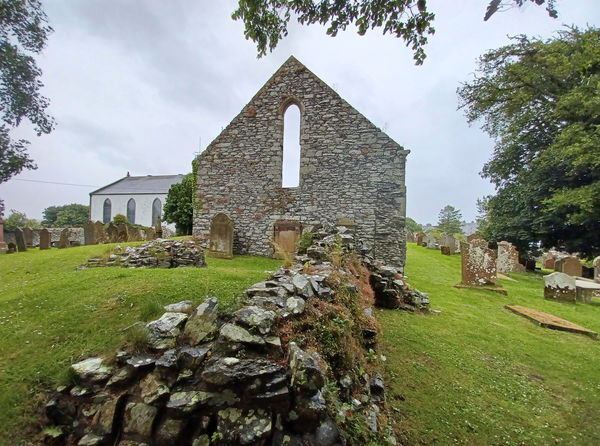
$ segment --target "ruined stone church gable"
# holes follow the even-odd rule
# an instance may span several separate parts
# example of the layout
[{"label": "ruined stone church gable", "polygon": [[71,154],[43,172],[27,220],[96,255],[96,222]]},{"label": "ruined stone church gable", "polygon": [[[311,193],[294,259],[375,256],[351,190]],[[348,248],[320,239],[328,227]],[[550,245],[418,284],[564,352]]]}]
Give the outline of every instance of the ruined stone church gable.
[{"label": "ruined stone church gable", "polygon": [[[211,219],[220,212],[230,216],[234,224],[234,252],[269,256],[273,252],[272,241],[275,222],[282,220],[294,220],[306,225],[326,219],[332,221],[345,217],[356,221],[358,234],[374,249],[375,256],[401,267],[405,258],[405,189],[404,184],[406,151],[363,116],[292,56],[282,66],[199,157],[198,180],[198,195],[203,205],[194,215],[194,236],[208,240]],[[295,188],[281,188],[284,112],[290,104],[296,104],[301,112],[301,135],[300,186]]]}]

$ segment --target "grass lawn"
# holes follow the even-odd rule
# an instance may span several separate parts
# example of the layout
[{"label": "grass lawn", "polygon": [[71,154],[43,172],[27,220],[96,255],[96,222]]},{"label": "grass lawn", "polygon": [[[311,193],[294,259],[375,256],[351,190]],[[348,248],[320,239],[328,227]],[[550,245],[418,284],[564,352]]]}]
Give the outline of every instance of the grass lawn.
[{"label": "grass lawn", "polygon": [[486,291],[452,288],[460,279],[460,256],[442,256],[439,251],[429,250],[411,243],[408,248],[407,274],[409,283],[422,291],[430,293],[432,308],[442,310],[438,315],[423,316],[396,311],[378,311],[387,358],[387,384],[391,386],[388,397],[396,417],[397,429],[405,433],[403,439],[406,444],[541,445],[600,445],[600,342],[584,336],[541,328],[503,308],[507,304],[517,304],[548,312],[600,333],[600,298],[590,305],[559,303],[543,300],[543,280],[541,274],[509,274],[516,281],[500,280],[509,296]]},{"label": "grass lawn", "polygon": [[282,262],[268,258],[240,256],[232,260],[208,259],[209,268],[146,269],[98,268],[77,271],[76,267],[91,257],[104,253],[112,245],[100,245],[41,251],[34,249],[21,254],[0,255],[0,445],[16,445],[26,434],[24,429],[32,423],[47,391],[59,384],[70,364],[91,355],[111,353],[120,345],[124,336],[122,329],[141,319],[150,320],[162,312],[161,305],[182,300],[191,300],[198,304],[206,296],[217,296],[223,306],[233,306],[236,297],[246,288],[266,277],[265,271],[277,269]]}]

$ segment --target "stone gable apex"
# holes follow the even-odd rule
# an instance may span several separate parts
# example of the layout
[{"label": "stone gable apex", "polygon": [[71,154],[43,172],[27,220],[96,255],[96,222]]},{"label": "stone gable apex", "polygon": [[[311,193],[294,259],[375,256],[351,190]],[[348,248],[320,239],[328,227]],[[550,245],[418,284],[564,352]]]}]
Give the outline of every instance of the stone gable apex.
[{"label": "stone gable apex", "polygon": [[[273,74],[254,95],[250,100],[232,120],[206,148],[206,149],[197,156],[198,159],[211,150],[220,143],[222,138],[229,133],[230,129],[237,124],[239,120],[245,117],[249,110],[257,100],[267,93],[273,88],[281,83],[281,77],[290,75],[290,71],[309,73],[308,82],[314,82],[326,91],[331,98],[339,101],[355,114],[355,119],[358,119],[367,124],[371,129],[376,131],[387,139],[389,143],[395,147],[399,153],[406,156],[411,152],[399,144],[384,132],[344,99],[326,83],[310,70],[295,57],[292,54]],[[295,103],[292,97],[290,103]],[[301,110],[302,114],[305,111]]]}]

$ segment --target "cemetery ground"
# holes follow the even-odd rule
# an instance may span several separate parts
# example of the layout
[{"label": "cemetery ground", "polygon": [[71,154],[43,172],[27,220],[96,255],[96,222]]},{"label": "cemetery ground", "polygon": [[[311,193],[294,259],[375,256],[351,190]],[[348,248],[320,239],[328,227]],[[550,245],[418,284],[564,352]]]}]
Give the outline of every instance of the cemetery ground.
[{"label": "cemetery ground", "polygon": [[[558,303],[544,300],[542,274],[510,274],[517,281],[500,280],[509,296],[485,291],[453,288],[460,280],[460,258],[408,244],[408,282],[430,295],[433,309],[441,309],[440,315],[418,315],[392,310],[376,311],[382,326],[387,373],[388,401],[395,414],[395,427],[403,444],[600,444],[597,416],[600,411],[600,342],[581,335],[544,329],[502,308],[507,304],[517,304],[545,311],[600,332],[600,298],[590,305]],[[186,299],[199,303],[206,295],[216,295],[224,305],[234,305],[234,297],[265,276],[265,271],[276,269],[281,262],[266,258],[237,256],[232,260],[207,258],[208,268],[147,269],[93,268],[76,272],[75,268],[90,258],[105,253],[111,244],[44,251],[34,250],[0,257],[0,445],[15,445],[27,437],[46,398],[45,391],[65,381],[69,364],[95,354],[110,354],[127,338],[122,329],[141,319],[150,320],[162,313],[162,305]]]},{"label": "cemetery ground", "polygon": [[110,354],[128,337],[122,330],[140,320],[152,320],[164,312],[162,305],[190,299],[197,305],[208,295],[218,296],[222,305],[233,305],[236,297],[248,287],[264,278],[265,271],[279,268],[280,261],[261,257],[237,256],[232,260],[207,258],[208,268],[130,269],[116,267],[94,268],[78,271],[76,267],[86,262],[89,258],[104,254],[117,245],[94,245],[44,251],[32,248],[26,252],[0,256],[0,432],[0,445],[15,445],[28,435],[27,430],[35,427],[35,422],[46,397],[45,391],[67,380],[68,365],[94,354]]},{"label": "cemetery ground", "polygon": [[514,281],[499,279],[500,284],[509,292],[507,296],[488,291],[453,288],[460,280],[460,256],[442,256],[439,252],[408,243],[407,281],[421,291],[430,293],[431,308],[442,310],[439,315],[423,316],[388,310],[377,312],[382,327],[387,358],[388,403],[395,407],[396,430],[403,433],[405,444],[583,445],[600,444],[598,417],[600,410],[600,342],[586,336],[542,328],[503,308],[508,304],[516,304],[544,311],[600,333],[600,298],[594,298],[592,305],[559,303],[543,299],[542,273],[508,274]]}]

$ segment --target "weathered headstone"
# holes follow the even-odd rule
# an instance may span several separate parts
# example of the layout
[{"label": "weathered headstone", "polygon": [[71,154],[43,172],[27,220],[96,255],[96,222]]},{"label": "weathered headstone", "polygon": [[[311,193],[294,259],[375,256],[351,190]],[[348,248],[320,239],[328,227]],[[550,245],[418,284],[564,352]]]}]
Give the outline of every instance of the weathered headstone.
[{"label": "weathered headstone", "polygon": [[438,245],[437,241],[435,237],[432,233],[426,233],[424,237],[423,238],[423,243],[426,244],[427,249],[438,249]]},{"label": "weathered headstone", "polygon": [[156,233],[154,228],[150,227],[149,227],[145,229],[146,235],[146,240],[152,240],[156,239]]},{"label": "weathered headstone", "polygon": [[14,253],[16,252],[16,245],[13,243],[8,243],[7,246],[7,254]]},{"label": "weathered headstone", "polygon": [[95,224],[91,221],[89,221],[84,224],[84,244],[87,245],[93,245],[97,244],[95,229]]},{"label": "weathered headstone", "polygon": [[23,232],[20,228],[16,228],[14,232],[15,236],[15,240],[17,249],[19,252],[23,252],[27,250]]},{"label": "weathered headstone", "polygon": [[594,270],[594,278],[595,282],[600,283],[600,256],[599,256],[595,258],[593,262]]},{"label": "weathered headstone", "polygon": [[548,275],[544,276],[544,299],[555,300],[565,302],[570,302],[575,303],[577,296],[575,278],[562,272],[555,272]]},{"label": "weathered headstone", "polygon": [[553,269],[555,268],[555,264],[556,258],[553,253],[547,252],[549,253],[545,253],[542,260],[542,264],[543,268],[548,269]]},{"label": "weathered headstone", "polygon": [[498,243],[497,266],[497,272],[502,273],[511,273],[515,272],[520,273],[525,272],[525,266],[519,263],[519,253],[515,247],[510,242],[502,241]]},{"label": "weathered headstone", "polygon": [[8,246],[4,239],[4,223],[2,219],[0,219],[0,253],[4,253],[8,251]]},{"label": "weathered headstone", "polygon": [[414,233],[410,231],[406,231],[406,241],[414,244],[416,237]]},{"label": "weathered headstone", "polygon": [[562,272],[571,276],[575,276],[580,277],[582,276],[582,266],[580,261],[577,257],[569,256],[562,259],[561,264],[561,272]]},{"label": "weathered headstone", "polygon": [[155,226],[155,232],[156,238],[163,238],[163,230],[160,222],[158,222]]},{"label": "weathered headstone", "polygon": [[441,235],[440,246],[442,254],[447,255],[451,255],[456,253],[456,238],[451,235],[445,233]]},{"label": "weathered headstone", "polygon": [[39,247],[40,250],[45,250],[50,248],[51,238],[49,231],[45,228],[39,231],[39,236],[40,240]]},{"label": "weathered headstone", "polygon": [[275,223],[274,228],[275,257],[281,258],[284,253],[292,255],[296,252],[296,245],[301,233],[301,227],[300,222],[292,220],[280,220]]},{"label": "weathered headstone", "polygon": [[225,258],[229,259],[233,258],[233,222],[231,218],[223,213],[219,213],[212,219],[210,231],[209,254],[212,257]]},{"label": "weathered headstone", "polygon": [[61,231],[59,242],[59,246],[58,247],[62,249],[70,247],[70,241],[69,239],[70,233],[68,228],[66,228]]},{"label": "weathered headstone", "polygon": [[487,242],[474,239],[472,243],[461,242],[461,260],[462,284],[469,285],[491,285],[495,284],[497,279],[496,260],[496,252],[487,247]]},{"label": "weathered headstone", "polygon": [[106,230],[107,237],[108,241],[108,243],[114,243],[118,242],[118,236],[119,232],[116,226],[111,222],[110,222]]},{"label": "weathered headstone", "polygon": [[105,228],[103,223],[97,220],[94,224],[94,231],[97,245],[98,244],[107,243],[107,238]]},{"label": "weathered headstone", "polygon": [[415,235],[415,241],[417,245],[421,246],[423,242],[423,237],[426,235],[422,232],[420,232]]},{"label": "weathered headstone", "polygon": [[469,243],[470,243],[475,240],[481,239],[481,237],[478,233],[475,233],[471,234],[466,237],[466,241]]},{"label": "weathered headstone", "polygon": [[117,226],[116,224],[117,232],[117,242],[122,243],[129,241],[129,228],[127,224],[118,224]]},{"label": "weathered headstone", "polygon": [[127,227],[127,241],[142,241],[142,238],[141,233],[139,229],[135,227]]},{"label": "weathered headstone", "polygon": [[32,248],[33,246],[33,230],[29,227],[25,227],[22,231],[26,247],[28,248]]}]

